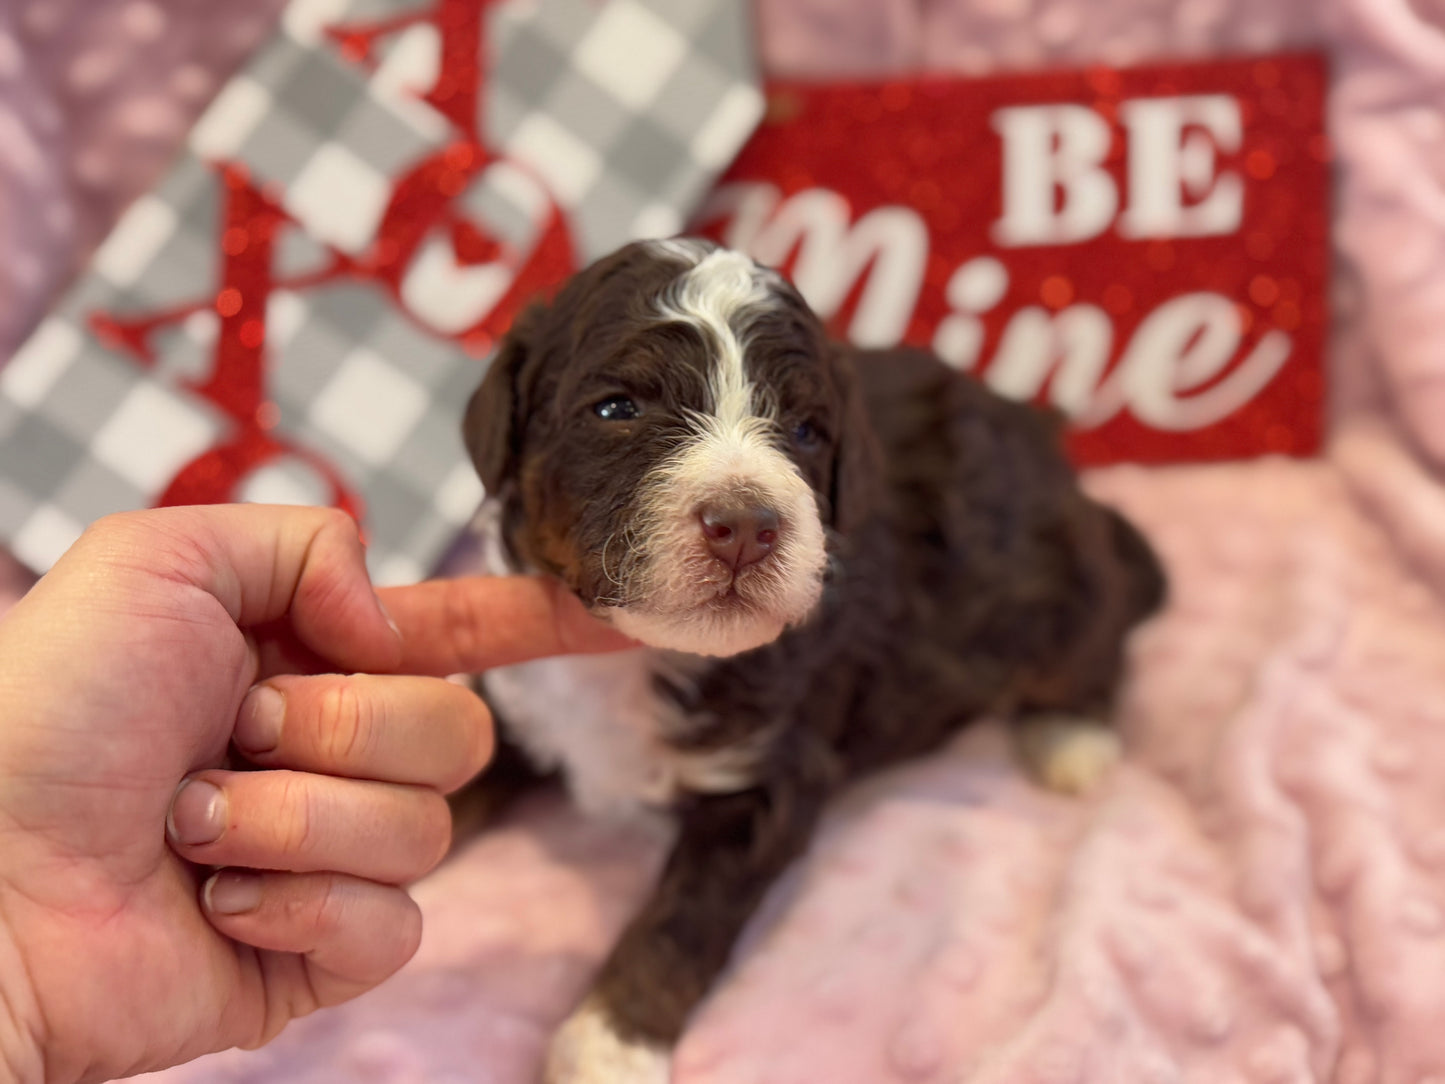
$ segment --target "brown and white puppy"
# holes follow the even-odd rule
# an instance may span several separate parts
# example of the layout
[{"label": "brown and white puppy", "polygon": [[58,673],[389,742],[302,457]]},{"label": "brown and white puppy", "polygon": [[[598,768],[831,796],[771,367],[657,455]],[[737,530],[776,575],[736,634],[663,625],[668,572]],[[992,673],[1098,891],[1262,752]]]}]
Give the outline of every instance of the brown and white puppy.
[{"label": "brown and white puppy", "polygon": [[779,275],[707,242],[684,240],[633,244],[574,276],[553,301],[519,319],[468,409],[465,437],[487,490],[495,569],[556,575],[594,611],[647,646],[623,655],[549,660],[487,674],[484,687],[508,743],[482,785],[496,789],[560,771],[579,805],[603,815],[656,817],[674,832],[672,852],[656,891],[605,964],[591,995],[553,1041],[549,1081],[665,1081],[670,1047],[726,962],[736,936],[774,879],[804,849],[827,798],[856,776],[934,749],[967,722],[988,714],[1013,719],[1045,741],[1035,760],[1064,787],[1088,781],[1110,744],[1105,731],[1075,724],[1108,716],[1128,630],[1160,604],[1164,581],[1147,543],[1118,515],[1084,497],[1060,451],[1055,422],[1031,408],[1002,399],[919,351],[864,355],[833,344],[797,292]]}]

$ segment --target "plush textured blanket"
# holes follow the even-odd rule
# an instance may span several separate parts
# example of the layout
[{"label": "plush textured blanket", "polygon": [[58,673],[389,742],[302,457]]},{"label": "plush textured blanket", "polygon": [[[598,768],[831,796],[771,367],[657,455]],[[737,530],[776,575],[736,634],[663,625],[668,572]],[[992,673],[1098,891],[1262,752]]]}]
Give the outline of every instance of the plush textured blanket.
[{"label": "plush textured blanket", "polygon": [[[838,803],[810,853],[775,892],[680,1049],[675,1078],[686,1083],[951,1081],[995,1084],[1305,1082],[1416,1084],[1445,1081],[1445,578],[1445,186],[1445,3],[1423,0],[763,0],[760,19],[768,65],[781,74],[994,69],[1330,45],[1335,67],[1329,120],[1339,153],[1333,439],[1319,462],[1095,472],[1089,484],[1133,515],[1159,546],[1175,586],[1169,610],[1137,638],[1123,716],[1129,758],[1090,802],[1064,801],[1027,786],[987,724],[941,755],[871,782]],[[543,1043],[642,894],[659,857],[646,844],[582,823],[555,797],[533,801],[417,887],[428,925],[420,955],[391,982],[351,1006],[299,1022],[266,1051],[219,1055],[165,1075],[179,1081],[530,1081]],[[123,202],[145,184],[217,81],[262,32],[275,3],[213,7],[166,0],[29,1],[0,11],[0,354],[5,357]]]}]

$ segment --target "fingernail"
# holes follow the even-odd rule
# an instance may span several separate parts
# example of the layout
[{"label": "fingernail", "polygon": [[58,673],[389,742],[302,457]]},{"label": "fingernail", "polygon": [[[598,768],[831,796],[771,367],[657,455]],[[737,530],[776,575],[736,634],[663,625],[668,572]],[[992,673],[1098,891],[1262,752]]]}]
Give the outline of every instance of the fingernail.
[{"label": "fingernail", "polygon": [[398,639],[402,638],[401,629],[392,617],[378,594],[376,597],[376,604],[378,609]]},{"label": "fingernail", "polygon": [[203,890],[203,904],[209,912],[224,915],[236,915],[254,910],[260,902],[262,883],[260,875],[246,871],[226,870],[213,875],[206,883]]},{"label": "fingernail", "polygon": [[253,687],[243,702],[233,734],[233,740],[240,749],[247,753],[256,754],[268,753],[276,749],[279,744],[285,709],[285,696],[270,685],[261,684]]},{"label": "fingernail", "polygon": [[168,833],[173,841],[187,845],[200,845],[214,842],[224,833],[228,814],[228,805],[224,792],[212,783],[202,780],[190,780],[183,783],[174,797],[167,820]]}]

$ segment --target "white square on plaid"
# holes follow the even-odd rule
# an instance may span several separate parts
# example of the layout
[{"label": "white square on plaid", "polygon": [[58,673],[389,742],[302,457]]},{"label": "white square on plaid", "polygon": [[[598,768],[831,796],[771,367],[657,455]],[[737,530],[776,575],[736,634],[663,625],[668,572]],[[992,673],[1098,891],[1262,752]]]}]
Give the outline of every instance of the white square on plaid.
[{"label": "white square on plaid", "polygon": [[301,45],[314,46],[322,40],[323,30],[341,21],[350,4],[350,0],[291,0],[282,14],[282,26],[285,32]]},{"label": "white square on plaid", "polygon": [[535,169],[543,178],[561,205],[574,208],[588,192],[604,165],[596,151],[549,116],[541,113],[531,113],[518,127],[508,142],[508,151],[512,156]]},{"label": "white square on plaid", "polygon": [[372,351],[362,348],[348,355],[311,405],[308,416],[310,422],[368,464],[383,465],[394,456],[427,409],[429,396],[423,387]]},{"label": "white square on plaid", "polygon": [[662,203],[653,203],[644,208],[632,222],[630,229],[637,239],[671,238],[682,230],[684,220],[673,205]]},{"label": "white square on plaid", "polygon": [[136,201],[125,213],[96,253],[93,266],[98,273],[117,286],[131,286],[151,264],[175,231],[178,221],[176,211],[166,202],[156,195],[147,195]]},{"label": "white square on plaid", "polygon": [[489,166],[475,184],[489,185],[496,194],[533,222],[541,223],[550,210],[549,194],[533,175],[507,160],[498,160]]},{"label": "white square on plaid", "polygon": [[148,382],[136,384],[96,434],[91,450],[93,455],[143,492],[157,495],[180,469],[215,443],[220,428],[195,407],[161,384]]},{"label": "white square on plaid", "polygon": [[396,554],[382,561],[372,574],[372,580],[375,585],[387,587],[394,586],[405,586],[417,583],[425,577],[426,571],[417,561],[403,554]]},{"label": "white square on plaid", "polygon": [[401,284],[402,299],[415,316],[434,330],[445,335],[456,335],[465,331],[491,312],[510,286],[514,276],[508,268],[497,262],[475,265],[463,265],[456,260],[455,250],[443,231],[437,231],[420,249]]},{"label": "white square on plaid", "polygon": [[0,371],[0,393],[22,408],[34,409],[42,404],[51,388],[80,352],[82,342],[80,334],[74,325],[51,316],[43,322],[35,333]]},{"label": "white square on plaid", "polygon": [[268,296],[266,318],[267,346],[276,351],[288,344],[302,325],[308,315],[309,307],[293,290],[276,290]]},{"label": "white square on plaid", "polygon": [[441,141],[449,134],[449,121],[421,99],[421,95],[436,82],[441,62],[442,39],[434,25],[420,24],[409,28],[397,38],[371,78],[368,85],[373,96],[429,139]]},{"label": "white square on plaid", "polygon": [[391,195],[391,182],[341,143],[327,142],[317,150],[285,193],[284,205],[313,237],[353,255],[363,253],[374,237]]},{"label": "white square on plaid", "polygon": [[196,124],[189,138],[189,146],[193,153],[203,160],[220,160],[234,157],[275,103],[269,90],[249,77],[241,74],[228,82]]},{"label": "white square on plaid", "polygon": [[48,569],[83,533],[83,525],[53,506],[45,504],[36,509],[26,520],[12,539],[11,548],[13,555],[33,569]]},{"label": "white square on plaid", "polygon": [[633,0],[608,0],[573,56],[576,67],[623,103],[634,108],[642,108],[652,101],[689,50],[688,43],[673,27]]},{"label": "white square on plaid", "polygon": [[245,481],[237,497],[244,502],[278,505],[323,505],[329,500],[330,487],[311,466],[292,456],[282,461],[269,464],[253,472]]},{"label": "white square on plaid", "polygon": [[736,83],[726,92],[704,124],[696,132],[690,144],[690,151],[696,161],[709,169],[721,169],[730,163],[762,117],[765,109],[765,100],[760,90],[748,84]]},{"label": "white square on plaid", "polygon": [[476,513],[484,495],[483,488],[475,469],[469,461],[457,465],[446,478],[438,489],[433,500],[433,508],[449,522],[460,526],[468,523]]}]

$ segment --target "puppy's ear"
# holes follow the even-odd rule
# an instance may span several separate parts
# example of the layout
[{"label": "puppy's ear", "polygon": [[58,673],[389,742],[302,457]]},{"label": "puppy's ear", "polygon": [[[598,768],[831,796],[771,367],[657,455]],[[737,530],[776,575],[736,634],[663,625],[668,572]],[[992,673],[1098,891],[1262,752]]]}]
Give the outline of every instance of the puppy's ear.
[{"label": "puppy's ear", "polygon": [[504,339],[481,384],[470,400],[463,423],[464,442],[487,493],[496,495],[516,471],[522,433],[521,428],[527,412],[523,370],[531,353],[535,330],[540,318],[540,309],[532,308],[520,315]]},{"label": "puppy's ear", "polygon": [[878,440],[865,407],[857,365],[867,364],[852,351],[833,343],[834,367],[842,394],[841,427],[835,448],[831,495],[832,527],[841,534],[848,534],[869,517],[877,504],[881,488],[882,456]]},{"label": "puppy's ear", "polygon": [[1113,551],[1121,566],[1126,583],[1126,591],[1133,617],[1138,621],[1150,616],[1165,603],[1167,595],[1167,579],[1160,561],[1153,548],[1138,529],[1120,513],[1109,507],[1103,507],[1103,512],[1108,522]]}]

